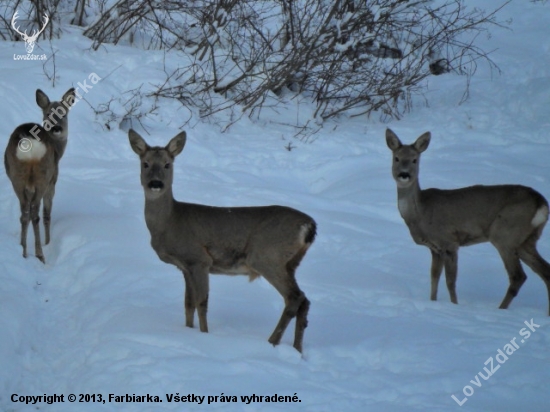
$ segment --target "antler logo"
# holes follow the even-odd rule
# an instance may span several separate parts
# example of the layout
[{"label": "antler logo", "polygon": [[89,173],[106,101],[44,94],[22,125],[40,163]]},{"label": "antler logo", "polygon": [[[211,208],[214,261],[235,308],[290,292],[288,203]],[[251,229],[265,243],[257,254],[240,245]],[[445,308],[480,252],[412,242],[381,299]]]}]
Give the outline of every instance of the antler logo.
[{"label": "antler logo", "polygon": [[38,31],[34,30],[32,35],[27,35],[26,30],[22,33],[15,25],[15,22],[18,16],[18,11],[16,11],[11,20],[11,24],[13,28],[22,38],[26,43],[25,47],[28,54],[32,53],[37,39],[39,35],[43,32],[49,22],[49,18],[46,14],[43,16],[44,20],[43,28]]}]

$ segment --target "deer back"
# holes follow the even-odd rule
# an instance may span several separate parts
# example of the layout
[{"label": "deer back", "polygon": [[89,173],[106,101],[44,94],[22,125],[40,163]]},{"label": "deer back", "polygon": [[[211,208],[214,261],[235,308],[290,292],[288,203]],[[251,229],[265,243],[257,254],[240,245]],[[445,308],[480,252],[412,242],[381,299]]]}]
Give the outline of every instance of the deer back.
[{"label": "deer back", "polygon": [[151,245],[158,254],[167,253],[180,256],[181,260],[188,260],[195,256],[199,257],[206,252],[220,271],[237,270],[241,262],[253,255],[263,255],[266,260],[279,259],[288,254],[289,258],[303,246],[311,244],[315,236],[315,224],[309,216],[297,210],[281,206],[239,207],[225,208],[173,201],[173,210],[167,215],[157,212],[146,215],[146,222],[151,234]]}]

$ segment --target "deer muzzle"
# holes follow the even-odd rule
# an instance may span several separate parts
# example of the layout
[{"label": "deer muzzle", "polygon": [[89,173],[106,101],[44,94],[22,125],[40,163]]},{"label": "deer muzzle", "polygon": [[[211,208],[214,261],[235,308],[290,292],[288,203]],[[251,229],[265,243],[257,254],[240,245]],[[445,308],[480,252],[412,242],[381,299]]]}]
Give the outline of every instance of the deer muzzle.
[{"label": "deer muzzle", "polygon": [[409,173],[405,172],[402,172],[397,175],[398,179],[403,182],[408,182],[410,180],[411,176]]},{"label": "deer muzzle", "polygon": [[150,190],[155,191],[159,191],[163,189],[164,188],[164,184],[162,181],[158,180],[153,180],[149,182],[148,187]]}]

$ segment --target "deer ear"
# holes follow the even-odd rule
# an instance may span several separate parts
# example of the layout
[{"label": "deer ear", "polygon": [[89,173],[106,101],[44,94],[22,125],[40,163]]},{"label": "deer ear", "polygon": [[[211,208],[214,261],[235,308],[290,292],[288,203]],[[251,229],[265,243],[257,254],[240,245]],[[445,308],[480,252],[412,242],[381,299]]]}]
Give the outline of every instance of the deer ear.
[{"label": "deer ear", "polygon": [[135,153],[141,156],[142,155],[149,149],[149,147],[143,138],[136,132],[132,129],[130,129],[128,133],[130,144],[132,148]]},{"label": "deer ear", "polygon": [[386,131],[386,143],[390,150],[394,151],[398,149],[402,146],[402,144],[400,140],[396,134],[390,129],[388,128]]},{"label": "deer ear", "polygon": [[420,153],[424,152],[428,147],[430,142],[431,137],[431,133],[430,132],[426,132],[417,139],[413,145],[416,150]]},{"label": "deer ear", "polygon": [[44,92],[37,88],[36,93],[36,101],[39,107],[43,109],[44,110],[46,110],[50,103],[50,101],[48,97]]},{"label": "deer ear", "polygon": [[64,95],[63,94],[62,101],[65,102],[65,105],[70,107],[73,106],[76,100],[75,90],[74,88],[70,88]]},{"label": "deer ear", "polygon": [[171,140],[166,147],[166,151],[167,149],[174,157],[178,155],[183,149],[185,145],[186,141],[186,133],[185,131],[180,133],[173,138]]}]

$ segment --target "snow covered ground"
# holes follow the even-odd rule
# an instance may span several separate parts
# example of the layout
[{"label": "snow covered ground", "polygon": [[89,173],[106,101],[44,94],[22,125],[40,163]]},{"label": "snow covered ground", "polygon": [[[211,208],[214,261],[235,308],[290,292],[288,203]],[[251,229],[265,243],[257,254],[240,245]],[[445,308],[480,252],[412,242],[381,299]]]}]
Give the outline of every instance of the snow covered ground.
[{"label": "snow covered ground", "polygon": [[[429,301],[429,250],[414,244],[397,210],[395,185],[390,174],[391,157],[383,135],[389,125],[406,143],[430,129],[433,143],[423,157],[421,175],[422,187],[454,188],[474,184],[518,183],[531,186],[550,198],[550,4],[515,0],[500,13],[501,20],[511,19],[510,30],[492,30],[493,37],[481,40],[503,72],[499,74],[481,66],[470,87],[470,99],[459,105],[465,79],[448,75],[429,79],[428,105],[419,97],[412,112],[399,121],[358,118],[328,122],[309,144],[293,139],[289,125],[309,106],[290,102],[285,120],[240,121],[223,134],[214,122],[189,124],[187,145],[175,164],[174,193],[179,200],[223,206],[283,204],[305,211],[318,221],[318,237],[297,271],[298,283],[312,302],[302,358],[292,347],[292,323],[279,346],[274,348],[267,341],[282,311],[283,300],[263,278],[250,283],[246,277],[211,276],[209,334],[184,327],[182,274],[160,261],[150,246],[144,219],[138,159],[129,147],[126,130],[104,128],[86,101],[79,101],[70,114],[70,140],[62,162],[52,216],[52,242],[45,248],[46,266],[32,256],[23,260],[19,243],[19,204],[3,171],[0,175],[0,411],[269,411],[273,410],[344,411],[548,410],[550,326],[546,287],[533,272],[508,311],[497,309],[509,283],[497,252],[488,244],[461,249],[457,290],[459,305],[451,305],[443,279],[437,303]],[[93,53],[77,29],[69,27],[67,35],[51,44],[56,51],[56,87],[45,76],[41,61],[14,61],[12,55],[24,53],[23,43],[0,42],[0,80],[3,145],[17,124],[42,119],[33,95],[38,87],[55,99],[93,73],[103,78],[84,95],[94,107],[122,91],[163,79],[162,53],[108,45]],[[135,125],[151,144],[165,145],[189,114],[175,104],[165,103],[154,117],[143,121],[150,135]],[[24,405],[22,396],[63,395],[64,403]],[[158,396],[162,403],[118,402],[108,396]],[[547,230],[538,245],[542,255],[550,260],[550,234]],[[295,402],[268,402],[249,397],[276,395]],[[196,395],[190,402],[168,402],[170,396]],[[41,41],[42,53],[51,54],[49,43]],[[76,404],[67,401],[70,394],[77,395]],[[479,5],[495,5],[487,0]]]}]

